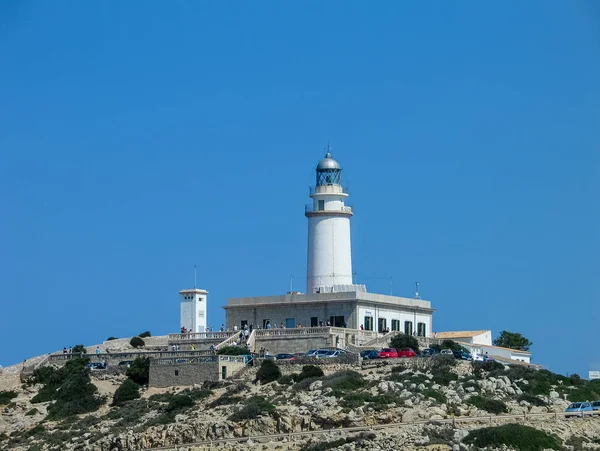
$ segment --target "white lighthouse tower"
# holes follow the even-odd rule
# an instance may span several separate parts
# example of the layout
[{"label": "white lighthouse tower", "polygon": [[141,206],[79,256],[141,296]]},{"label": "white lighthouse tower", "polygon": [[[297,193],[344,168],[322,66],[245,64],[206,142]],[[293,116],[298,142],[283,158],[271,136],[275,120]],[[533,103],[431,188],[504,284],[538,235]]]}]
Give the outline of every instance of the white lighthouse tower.
[{"label": "white lighthouse tower", "polygon": [[308,219],[308,251],[307,274],[307,294],[316,293],[329,293],[343,291],[352,285],[351,237],[350,232],[350,219],[353,214],[351,207],[345,205],[345,200],[348,196],[347,189],[342,187],[342,169],[340,165],[332,156],[329,148],[327,154],[318,164],[316,168],[316,186],[310,189],[310,196],[313,200],[313,204],[305,206],[305,214]]}]

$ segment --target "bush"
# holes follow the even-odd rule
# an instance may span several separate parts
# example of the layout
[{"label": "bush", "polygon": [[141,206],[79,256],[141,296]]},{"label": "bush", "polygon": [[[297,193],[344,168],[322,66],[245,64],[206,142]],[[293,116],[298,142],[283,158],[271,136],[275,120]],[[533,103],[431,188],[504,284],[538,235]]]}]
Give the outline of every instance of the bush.
[{"label": "bush", "polygon": [[118,338],[113,336],[109,336],[111,337],[108,337],[106,341],[108,341],[117,340]]},{"label": "bush", "polygon": [[249,352],[247,348],[242,346],[226,346],[222,348],[217,350],[217,354],[220,355],[227,355],[231,356],[244,355],[249,354]]},{"label": "bush", "polygon": [[447,367],[441,367],[431,371],[433,376],[432,380],[436,383],[446,386],[452,381],[458,380],[458,375],[453,372]]},{"label": "bush", "polygon": [[83,344],[76,344],[72,349],[72,353],[77,353],[86,354],[87,352],[87,351]]},{"label": "bush", "polygon": [[132,337],[130,341],[130,345],[135,348],[137,348],[145,346],[145,343],[143,339],[137,336],[133,337]]},{"label": "bush", "polygon": [[304,379],[311,378],[318,378],[324,376],[323,370],[319,367],[315,365],[306,365],[302,367],[302,371],[295,377],[296,381],[300,381]]},{"label": "bush", "polygon": [[496,400],[490,399],[477,395],[471,397],[465,402],[487,412],[495,414],[505,413],[508,412],[507,407],[504,402]]},{"label": "bush", "polygon": [[400,334],[393,337],[390,342],[390,346],[397,349],[406,348],[410,348],[417,352],[419,351],[419,344],[417,338],[409,335],[404,334]]},{"label": "bush", "polygon": [[151,335],[150,331],[146,331],[142,332],[142,333],[138,335],[138,337],[143,338],[151,337]]},{"label": "bush", "polygon": [[492,427],[488,427],[470,431],[468,435],[464,440],[464,443],[473,445],[478,449],[489,447],[494,448],[500,448],[506,446],[523,451],[541,451],[545,449],[552,449],[559,450],[563,448],[560,439],[545,432],[528,426],[513,424],[508,424],[502,426]]},{"label": "bush", "polygon": [[130,379],[126,379],[117,389],[114,394],[112,406],[118,406],[122,405],[126,402],[140,397],[139,387],[134,381]]},{"label": "bush", "polygon": [[441,344],[436,344],[429,346],[433,349],[439,352],[440,350],[445,349],[450,349],[454,351],[468,351],[468,350],[457,342],[447,339],[441,342]]},{"label": "bush", "polygon": [[8,404],[11,400],[18,396],[17,392],[11,391],[3,391],[1,392],[0,393],[0,405],[4,405]]},{"label": "bush", "polygon": [[37,408],[33,408],[29,410],[25,413],[25,416],[33,416],[39,412]]},{"label": "bush", "polygon": [[277,382],[280,384],[285,385],[291,385],[293,384],[295,380],[295,376],[299,376],[296,374],[292,375],[283,375],[279,378]]},{"label": "bush", "polygon": [[335,391],[356,390],[365,386],[365,382],[363,378],[359,373],[352,371],[342,371],[337,373],[336,373],[329,376],[323,380],[323,387],[330,387]]},{"label": "bush", "polygon": [[238,421],[257,418],[260,414],[266,414],[275,411],[275,406],[274,406],[264,398],[259,396],[254,396],[245,400],[244,406],[239,410],[233,413],[229,418],[232,421]]},{"label": "bush", "polygon": [[72,365],[69,370],[60,386],[54,391],[53,396],[55,402],[48,407],[48,419],[59,419],[68,417],[97,410],[106,400],[96,396],[97,390],[96,386],[92,383],[89,376],[89,372],[85,366]]},{"label": "bush", "polygon": [[494,361],[473,361],[472,364],[473,372],[477,378],[482,378],[484,375],[484,373],[498,372],[504,370],[504,365],[498,362]]},{"label": "bush", "polygon": [[444,403],[448,402],[446,397],[443,393],[436,390],[430,389],[423,390],[422,394],[427,398],[432,398],[434,399],[440,403]]},{"label": "bush", "polygon": [[146,385],[149,380],[149,368],[150,362],[148,358],[142,357],[137,357],[133,362],[127,370],[126,374],[131,380],[139,385]]},{"label": "bush", "polygon": [[281,372],[279,368],[276,363],[272,360],[264,360],[256,374],[256,381],[260,381],[262,384],[271,382],[276,380],[281,377]]}]

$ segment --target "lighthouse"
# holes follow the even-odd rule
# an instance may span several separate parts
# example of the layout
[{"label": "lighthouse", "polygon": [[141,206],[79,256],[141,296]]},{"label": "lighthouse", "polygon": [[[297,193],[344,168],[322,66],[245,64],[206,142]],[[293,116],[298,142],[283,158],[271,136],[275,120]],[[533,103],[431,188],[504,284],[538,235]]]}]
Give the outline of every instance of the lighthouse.
[{"label": "lighthouse", "polygon": [[320,160],[316,168],[316,186],[310,188],[310,195],[313,203],[305,206],[305,215],[308,219],[307,294],[318,293],[331,293],[344,291],[353,284],[352,275],[350,219],[353,214],[351,206],[345,206],[345,200],[348,196],[347,189],[342,186],[342,167],[332,156],[329,148],[324,158]]}]

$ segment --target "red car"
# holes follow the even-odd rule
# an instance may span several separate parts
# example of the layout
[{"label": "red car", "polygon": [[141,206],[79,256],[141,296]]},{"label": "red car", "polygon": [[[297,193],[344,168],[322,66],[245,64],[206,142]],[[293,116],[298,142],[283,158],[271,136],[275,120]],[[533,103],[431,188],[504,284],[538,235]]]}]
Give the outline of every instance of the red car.
[{"label": "red car", "polygon": [[379,358],[398,358],[398,353],[396,349],[394,348],[383,348],[379,353]]},{"label": "red car", "polygon": [[412,349],[408,348],[403,348],[398,351],[398,357],[405,358],[410,358],[415,357],[418,355]]}]

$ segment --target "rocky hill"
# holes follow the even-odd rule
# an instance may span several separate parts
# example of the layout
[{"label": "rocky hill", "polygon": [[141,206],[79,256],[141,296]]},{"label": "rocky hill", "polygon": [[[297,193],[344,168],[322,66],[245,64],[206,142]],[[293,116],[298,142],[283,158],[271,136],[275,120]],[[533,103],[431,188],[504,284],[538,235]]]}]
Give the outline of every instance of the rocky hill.
[{"label": "rocky hill", "polygon": [[[584,400],[600,396],[600,385],[574,377],[568,378],[542,370],[488,363],[455,362],[451,357],[388,361],[369,366],[284,364],[277,366],[269,362],[259,368],[248,368],[236,380],[185,389],[148,389],[144,387],[143,365],[127,374],[109,371],[91,373],[75,361],[60,370],[43,368],[24,384],[15,373],[0,375],[0,450],[77,450],[88,451],[137,450],[162,446],[180,445],[177,449],[195,450],[208,449],[208,445],[182,446],[190,443],[247,437],[255,438],[220,444],[220,449],[284,449],[308,451],[326,450],[451,449],[577,449],[600,449],[600,417],[566,419],[548,413],[562,413],[571,400]],[[519,418],[501,419],[498,415],[518,414]],[[481,421],[460,421],[471,416]],[[364,428],[355,432],[340,428]],[[327,431],[315,435],[310,431]]]}]

